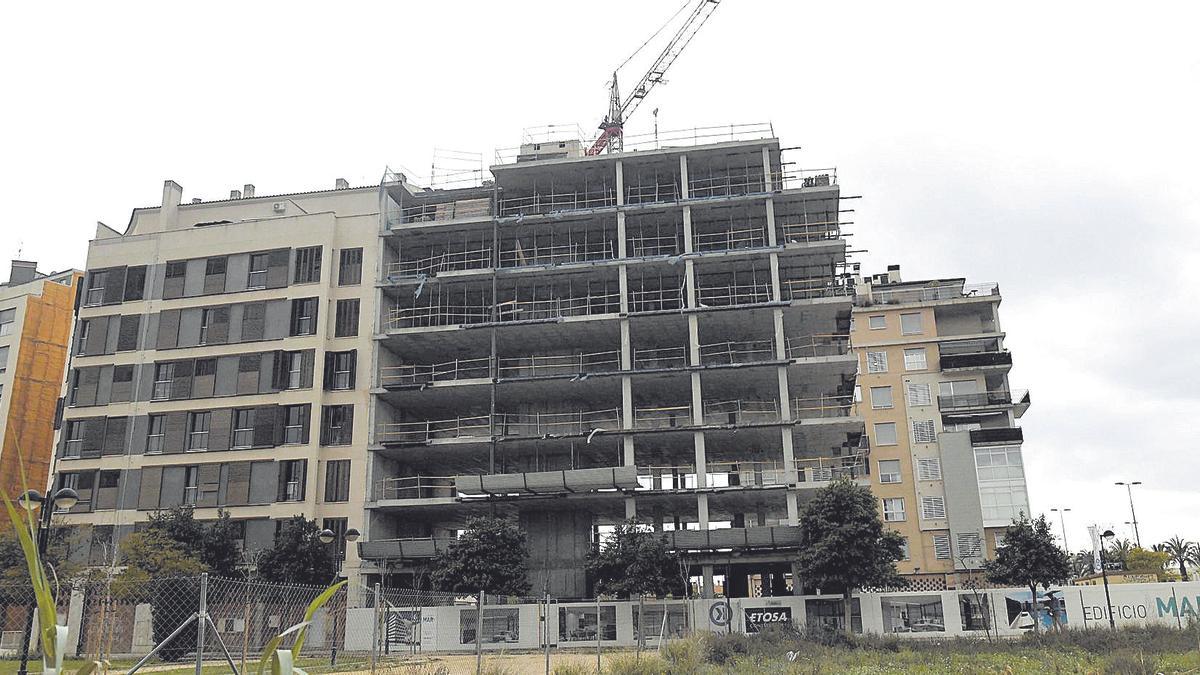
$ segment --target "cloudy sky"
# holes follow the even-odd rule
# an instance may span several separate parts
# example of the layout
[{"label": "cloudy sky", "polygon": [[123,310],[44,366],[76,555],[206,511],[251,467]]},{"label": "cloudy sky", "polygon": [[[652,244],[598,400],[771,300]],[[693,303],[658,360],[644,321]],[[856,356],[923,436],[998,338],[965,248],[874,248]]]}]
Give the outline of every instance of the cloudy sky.
[{"label": "cloudy sky", "polygon": [[[1032,390],[1034,405],[1023,421],[1029,482],[1035,512],[1067,506],[1071,548],[1082,548],[1090,521],[1110,524],[1127,537],[1128,503],[1116,480],[1142,480],[1136,496],[1144,543],[1176,534],[1200,540],[1200,443],[1192,426],[1200,400],[1192,380],[1200,371],[1200,280],[1200,121],[1200,53],[1194,36],[1200,13],[1195,3],[1007,2],[1003,4],[726,1],[629,126],[630,133],[648,130],[654,106],[664,129],[768,120],[802,166],[836,166],[844,194],[861,194],[852,241],[866,272],[899,262],[907,279],[954,275],[1001,284],[1002,322],[1015,357],[1012,385]],[[603,3],[514,2],[266,3],[128,3],[17,3],[0,26],[0,196],[6,211],[0,230],[0,255],[39,260],[44,270],[81,266],[97,220],[123,230],[133,207],[159,204],[163,179],[181,182],[186,197],[220,198],[249,181],[263,194],[331,187],[338,176],[357,184],[375,183],[389,164],[426,172],[436,147],[484,153],[519,143],[523,127],[571,122],[590,129],[606,112],[606,75],[678,8],[678,0],[613,0]]]}]

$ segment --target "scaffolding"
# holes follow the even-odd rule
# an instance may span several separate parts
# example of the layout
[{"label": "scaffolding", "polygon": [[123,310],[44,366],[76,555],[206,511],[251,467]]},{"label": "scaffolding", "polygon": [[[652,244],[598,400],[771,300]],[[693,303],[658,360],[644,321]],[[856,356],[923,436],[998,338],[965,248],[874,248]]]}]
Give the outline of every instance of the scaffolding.
[{"label": "scaffolding", "polygon": [[416,386],[456,380],[486,378],[490,376],[490,357],[482,357],[470,359],[460,359],[434,364],[409,364],[390,366],[381,366],[380,385],[384,387],[395,387]]},{"label": "scaffolding", "polygon": [[583,353],[530,355],[517,357],[503,357],[498,359],[498,376],[504,378],[538,377],[587,374],[620,370],[619,353],[615,350]]}]

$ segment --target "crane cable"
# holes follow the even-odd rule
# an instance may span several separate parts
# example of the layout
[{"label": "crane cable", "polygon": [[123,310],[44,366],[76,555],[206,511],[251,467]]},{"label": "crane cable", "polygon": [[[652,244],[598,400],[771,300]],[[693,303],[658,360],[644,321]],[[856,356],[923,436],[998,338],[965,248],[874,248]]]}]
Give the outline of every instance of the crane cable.
[{"label": "crane cable", "polygon": [[614,73],[618,71],[627,64],[634,58],[669,25],[692,3],[692,0],[685,0],[678,10],[661,26],[648,38],[628,57],[614,69]]}]

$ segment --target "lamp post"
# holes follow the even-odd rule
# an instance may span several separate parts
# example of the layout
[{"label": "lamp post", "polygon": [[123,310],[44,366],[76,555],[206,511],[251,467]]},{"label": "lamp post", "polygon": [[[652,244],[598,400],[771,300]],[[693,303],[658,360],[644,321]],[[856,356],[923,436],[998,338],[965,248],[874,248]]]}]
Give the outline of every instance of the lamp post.
[{"label": "lamp post", "polygon": [[1115,630],[1115,620],[1113,615],[1107,573],[1107,563],[1105,557],[1105,546],[1115,535],[1112,530],[1106,530],[1101,536],[1100,555],[1102,576],[1105,593],[1106,603],[1106,612],[1107,612],[1111,629]]},{"label": "lamp post", "polygon": [[[331,666],[336,666],[338,633],[338,613],[333,611],[333,635],[331,645]],[[327,528],[318,533],[318,538],[321,543],[329,545],[335,541],[337,535],[331,530]],[[336,568],[334,583],[341,577],[344,551],[334,551]],[[343,538],[346,543],[353,543],[359,538],[360,532],[353,527],[345,531]]]},{"label": "lamp post", "polygon": [[1141,481],[1133,481],[1129,482],[1119,481],[1114,485],[1126,487],[1131,511],[1132,523],[1134,531],[1136,544],[1139,548],[1141,547],[1140,536],[1132,494],[1132,486],[1142,485]]},{"label": "lamp post", "polygon": [[1065,525],[1065,513],[1072,510],[1069,508],[1051,508],[1050,511],[1059,513],[1060,519],[1060,524],[1062,529],[1063,547],[1065,551],[1070,552],[1070,550],[1067,541],[1067,537]]},{"label": "lamp post", "polygon": [[[52,515],[56,506],[68,510],[77,504],[79,500],[77,492],[71,488],[63,487],[47,498],[35,490],[26,491],[18,500],[22,508],[31,512],[40,506],[41,510],[39,517],[36,538],[36,547],[39,563],[43,564],[43,559],[48,546]],[[21,657],[17,675],[28,675],[29,644],[31,640],[33,619],[36,612],[36,603],[28,609],[21,645]]]}]

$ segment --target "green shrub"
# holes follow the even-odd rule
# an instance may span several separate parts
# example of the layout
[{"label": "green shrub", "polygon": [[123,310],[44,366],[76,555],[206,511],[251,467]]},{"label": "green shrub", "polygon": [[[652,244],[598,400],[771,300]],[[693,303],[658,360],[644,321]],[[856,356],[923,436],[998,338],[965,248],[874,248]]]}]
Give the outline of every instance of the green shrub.
[{"label": "green shrub", "polygon": [[574,661],[556,665],[552,671],[554,675],[594,675],[595,668],[578,661]]},{"label": "green shrub", "polygon": [[1160,672],[1157,659],[1142,652],[1135,652],[1122,650],[1112,654],[1105,660],[1103,672],[1107,675],[1155,675]]},{"label": "green shrub", "polygon": [[634,654],[621,654],[611,659],[604,667],[604,672],[610,675],[672,675],[674,671],[666,660],[656,655],[649,653],[644,653],[639,656]]},{"label": "green shrub", "polygon": [[661,655],[670,665],[672,674],[687,675],[694,675],[700,672],[705,665],[708,650],[705,639],[699,637],[691,637],[682,639],[670,640],[664,644],[661,651]]}]

